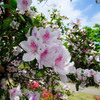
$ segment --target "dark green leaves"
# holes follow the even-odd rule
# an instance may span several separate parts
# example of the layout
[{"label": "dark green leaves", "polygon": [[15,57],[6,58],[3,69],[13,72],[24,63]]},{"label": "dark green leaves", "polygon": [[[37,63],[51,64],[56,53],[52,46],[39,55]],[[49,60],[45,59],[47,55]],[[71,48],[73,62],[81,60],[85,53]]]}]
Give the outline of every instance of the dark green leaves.
[{"label": "dark green leaves", "polygon": [[19,15],[20,18],[24,23],[25,21],[24,17],[20,14]]},{"label": "dark green leaves", "polygon": [[13,9],[10,5],[6,4],[3,5],[4,8],[8,8]]},{"label": "dark green leaves", "polygon": [[17,8],[17,4],[16,0],[10,0],[10,4],[15,10]]},{"label": "dark green leaves", "polygon": [[13,20],[13,17],[12,16],[7,18],[4,20],[4,27],[7,28],[8,28],[10,24]]}]

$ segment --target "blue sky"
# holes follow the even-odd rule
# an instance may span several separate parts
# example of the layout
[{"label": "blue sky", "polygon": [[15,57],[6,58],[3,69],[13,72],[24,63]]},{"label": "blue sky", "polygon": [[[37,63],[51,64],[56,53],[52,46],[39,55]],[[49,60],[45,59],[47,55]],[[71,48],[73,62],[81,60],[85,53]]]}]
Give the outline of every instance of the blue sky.
[{"label": "blue sky", "polygon": [[74,21],[76,21],[77,18],[79,18],[81,22],[81,26],[89,26],[91,27],[96,23],[100,24],[100,4],[96,4],[95,0],[72,0],[72,2],[69,1],[71,0],[48,0],[45,5],[45,1],[41,3],[40,2],[39,6],[37,0],[33,0],[33,4],[31,5],[37,6],[35,7],[39,10],[37,11],[44,13],[48,18],[49,13],[47,12],[49,8],[51,10],[53,8],[55,8],[59,10],[62,16],[63,15],[64,15],[68,17],[69,18],[69,22]]},{"label": "blue sky", "polygon": [[93,17],[96,13],[100,12],[100,4],[98,4],[94,1],[96,0],[81,0],[77,2],[75,8],[76,9],[78,9],[82,11],[83,12],[83,16],[88,16],[88,21],[89,19],[89,18]]}]

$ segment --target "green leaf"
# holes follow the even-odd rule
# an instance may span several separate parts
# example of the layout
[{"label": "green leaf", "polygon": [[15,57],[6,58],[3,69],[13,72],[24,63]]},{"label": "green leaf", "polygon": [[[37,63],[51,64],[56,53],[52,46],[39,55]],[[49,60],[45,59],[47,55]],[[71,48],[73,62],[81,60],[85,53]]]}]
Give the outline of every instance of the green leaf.
[{"label": "green leaf", "polygon": [[10,5],[6,4],[5,4],[1,6],[5,7],[3,8],[8,8],[13,9]]},{"label": "green leaf", "polygon": [[76,90],[79,91],[79,85],[81,85],[77,83],[76,86]]},{"label": "green leaf", "polygon": [[67,46],[68,42],[66,42],[63,44],[66,48],[68,48],[68,44]]},{"label": "green leaf", "polygon": [[4,92],[1,88],[0,91],[0,100],[1,100],[2,95],[3,97]]},{"label": "green leaf", "polygon": [[25,21],[25,20],[23,16],[19,14],[19,16],[24,23]]},{"label": "green leaf", "polygon": [[7,28],[8,28],[10,24],[13,20],[13,17],[12,16],[7,18],[4,20],[4,27]]},{"label": "green leaf", "polygon": [[10,4],[15,10],[17,8],[17,4],[16,0],[10,0]]},{"label": "green leaf", "polygon": [[42,76],[42,74],[43,73],[39,72],[38,73],[37,72],[35,76],[38,77]]}]

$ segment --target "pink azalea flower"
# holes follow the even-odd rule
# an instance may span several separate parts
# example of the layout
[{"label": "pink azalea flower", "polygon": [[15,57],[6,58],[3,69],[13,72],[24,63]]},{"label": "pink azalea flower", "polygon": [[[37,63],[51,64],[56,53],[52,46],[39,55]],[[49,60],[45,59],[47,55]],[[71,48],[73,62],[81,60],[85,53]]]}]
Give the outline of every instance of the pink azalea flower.
[{"label": "pink azalea flower", "polygon": [[34,27],[32,31],[32,34],[30,34],[30,28],[27,34],[26,35],[27,39],[29,36],[33,36],[37,37],[38,32],[36,27]]},{"label": "pink azalea flower", "polygon": [[76,22],[79,27],[80,25],[80,19],[77,19],[77,22]]},{"label": "pink azalea flower", "polygon": [[84,76],[91,77],[90,70],[86,69],[85,71],[84,69]]},{"label": "pink azalea flower", "polygon": [[19,53],[18,51],[14,50],[13,53],[16,57]]},{"label": "pink azalea flower", "polygon": [[63,87],[65,90],[69,90],[70,88],[70,86],[65,86]]},{"label": "pink azalea flower", "polygon": [[32,97],[34,93],[31,91],[27,90],[26,92],[25,90],[25,95],[26,95],[28,99]]},{"label": "pink azalea flower", "polygon": [[30,100],[40,100],[40,95],[37,91],[33,96],[28,99]]},{"label": "pink azalea flower", "polygon": [[10,59],[7,55],[7,57],[4,57],[4,61],[8,61],[9,63]]},{"label": "pink azalea flower", "polygon": [[97,62],[100,62],[100,57],[98,56],[96,56],[95,59]]},{"label": "pink azalea flower", "polygon": [[13,53],[16,57],[21,51],[21,48],[17,46],[18,47],[14,47]]},{"label": "pink azalea flower", "polygon": [[17,13],[20,14],[24,15],[25,12],[22,10],[21,10]]},{"label": "pink azalea flower", "polygon": [[24,11],[28,9],[32,2],[32,0],[16,0],[17,2],[17,8]]},{"label": "pink azalea flower", "polygon": [[48,27],[44,29],[42,28],[40,28],[39,33],[40,34],[37,34],[40,39],[42,39],[43,44],[47,45],[51,45],[53,42],[53,44],[57,42],[57,38],[59,37],[59,33],[56,29],[55,32],[52,28]]},{"label": "pink azalea flower", "polygon": [[94,82],[98,84],[99,82],[100,84],[100,72],[96,72],[94,76]]},{"label": "pink azalea flower", "polygon": [[15,70],[14,66],[12,67],[8,67],[9,72],[14,72]]},{"label": "pink azalea flower", "polygon": [[74,67],[73,68],[74,63],[72,63],[74,62],[70,63],[71,58],[70,54],[64,46],[60,46],[60,48],[59,46],[57,51],[56,49],[56,54],[54,55],[56,55],[53,67],[54,67],[55,72],[58,73],[61,80],[61,81],[65,83],[67,80],[66,74],[70,73],[70,72]]},{"label": "pink azalea flower", "polygon": [[18,66],[20,63],[20,61],[15,60],[14,62],[14,66]]},{"label": "pink azalea flower", "polygon": [[17,87],[10,90],[9,89],[10,96],[10,100],[15,100],[13,99],[17,97],[15,96],[22,96],[22,93],[20,89],[20,83]]},{"label": "pink azalea flower", "polygon": [[40,55],[40,57],[38,61],[39,63],[39,68],[42,69],[44,64],[45,67],[52,67],[53,65],[54,60],[55,48],[54,46],[51,47],[49,47],[44,50]]},{"label": "pink azalea flower", "polygon": [[56,50],[55,57],[54,66],[53,64],[54,68],[55,72],[56,72],[63,75],[67,74],[68,72],[67,73],[68,70],[66,65],[70,62],[71,58],[71,57],[69,53],[65,47],[63,46],[61,46],[57,48],[59,50]]},{"label": "pink azalea flower", "polygon": [[6,81],[5,78],[3,78],[0,83],[2,89],[6,90],[7,89],[6,85]]},{"label": "pink azalea flower", "polygon": [[90,69],[90,74],[93,75],[95,74],[95,71],[92,69]]},{"label": "pink azalea flower", "polygon": [[36,58],[37,60],[39,56],[39,52],[42,52],[44,46],[42,45],[41,41],[34,36],[30,36],[30,38],[29,36],[27,41],[23,41],[20,43],[21,47],[28,53],[25,53],[23,56],[23,60],[27,62],[27,61],[31,61],[35,59]]}]

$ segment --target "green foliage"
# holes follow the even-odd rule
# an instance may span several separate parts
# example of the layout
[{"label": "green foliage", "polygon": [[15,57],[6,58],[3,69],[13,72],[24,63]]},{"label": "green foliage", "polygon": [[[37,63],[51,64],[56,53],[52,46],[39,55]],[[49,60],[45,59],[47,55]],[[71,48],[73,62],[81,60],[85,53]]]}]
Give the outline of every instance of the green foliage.
[{"label": "green foliage", "polygon": [[[95,56],[99,54],[98,53],[97,51],[94,55],[92,52],[92,51],[97,50],[97,47],[95,49],[94,46],[95,46],[99,46],[94,44],[92,39],[95,38],[95,40],[98,36],[97,34],[96,37],[93,37],[90,33],[95,29],[88,28],[86,32],[86,30],[83,30],[79,29],[77,24],[74,25],[72,31],[71,29],[69,34],[67,34],[66,39],[68,42],[68,49],[70,52],[72,57],[72,61],[74,61],[76,69],[77,68],[89,69],[100,70],[99,64],[100,63],[95,60]],[[91,56],[93,56],[93,59],[91,60],[89,60],[90,55]]]},{"label": "green foliage", "polygon": [[16,0],[10,0],[10,4],[15,10],[17,8],[17,4]]},{"label": "green foliage", "polygon": [[7,8],[14,9],[10,6],[12,5],[4,4],[3,7],[5,8]]},{"label": "green foliage", "polygon": [[68,42],[64,42],[63,44],[67,49],[68,47]]},{"label": "green foliage", "polygon": [[6,18],[4,21],[3,27],[8,28],[9,28],[10,25],[13,20],[13,16]]},{"label": "green foliage", "polygon": [[93,26],[93,28],[87,26],[83,28],[87,30],[86,34],[87,33],[88,34],[90,39],[94,41],[95,45],[95,50],[98,51],[100,50],[100,25],[99,24],[95,24],[95,26]]},{"label": "green foliage", "polygon": [[1,100],[2,96],[3,96],[4,90],[0,88],[0,100]]}]

